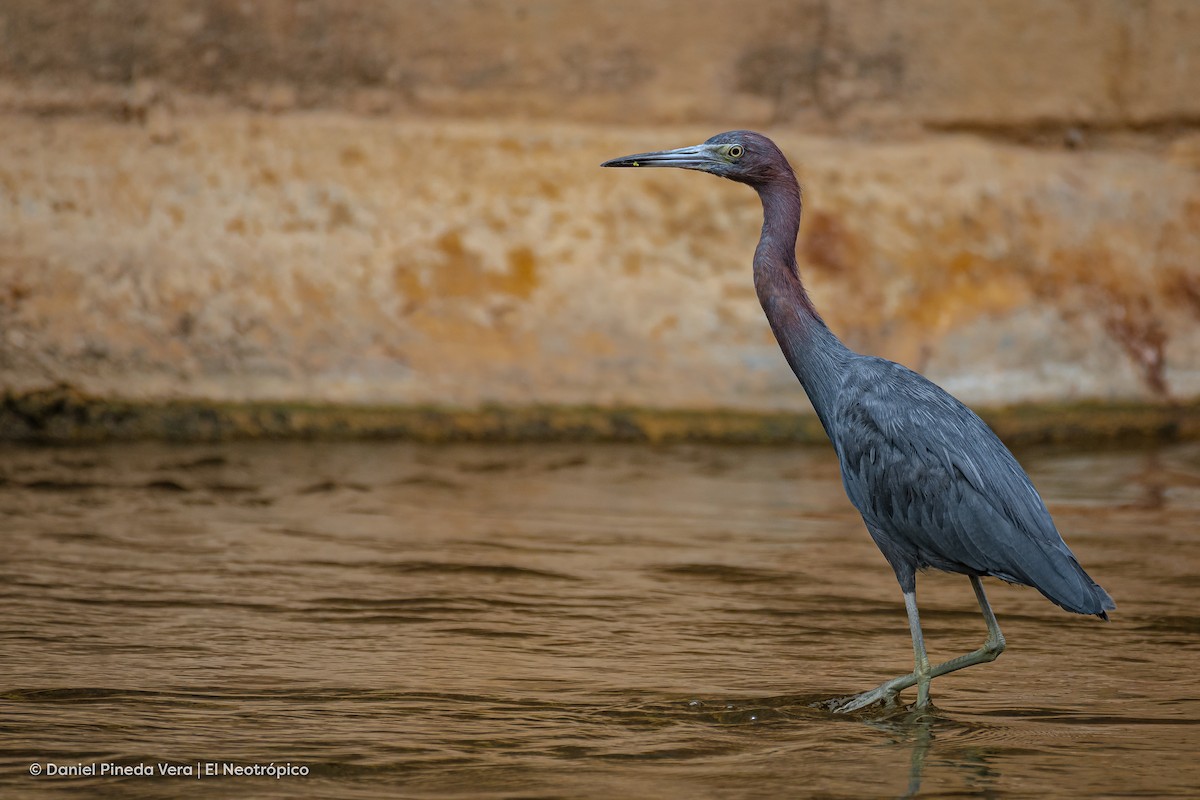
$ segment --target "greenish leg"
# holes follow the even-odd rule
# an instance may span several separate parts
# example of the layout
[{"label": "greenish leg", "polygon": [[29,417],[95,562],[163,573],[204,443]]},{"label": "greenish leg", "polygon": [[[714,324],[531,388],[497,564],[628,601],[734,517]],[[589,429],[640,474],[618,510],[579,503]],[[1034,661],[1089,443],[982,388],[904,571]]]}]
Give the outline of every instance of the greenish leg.
[{"label": "greenish leg", "polygon": [[915,595],[915,591],[903,593],[909,622],[914,654],[914,670],[913,675],[917,678],[918,696],[916,708],[923,709],[928,706],[930,685],[932,677],[923,637]]},{"label": "greenish leg", "polygon": [[915,666],[913,673],[892,679],[869,691],[834,704],[833,711],[843,713],[857,710],[882,700],[891,705],[900,691],[914,685],[918,686],[917,709],[925,708],[929,703],[929,689],[932,679],[972,665],[994,661],[1005,650],[1006,643],[986,596],[980,578],[975,576],[970,576],[971,583],[988,629],[987,639],[979,649],[931,667],[927,657],[914,593],[905,592],[904,597],[913,642]]}]

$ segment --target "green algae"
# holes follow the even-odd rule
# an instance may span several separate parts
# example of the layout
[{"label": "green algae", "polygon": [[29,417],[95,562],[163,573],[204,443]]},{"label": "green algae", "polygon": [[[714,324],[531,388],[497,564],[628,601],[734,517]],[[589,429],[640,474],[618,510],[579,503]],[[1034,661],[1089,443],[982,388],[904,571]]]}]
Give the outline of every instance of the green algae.
[{"label": "green algae", "polygon": [[[567,407],[557,406],[454,408],[255,402],[237,403],[190,400],[151,402],[91,397],[65,386],[41,391],[5,394],[0,399],[0,441],[54,444],[124,440],[213,441],[248,439],[405,439],[430,442],[481,441],[511,442],[522,441],[714,442],[735,444],[818,443],[826,439],[816,416],[803,412],[752,412],[726,409],[684,410],[619,407]],[[1187,403],[1106,403],[1040,404],[978,410],[983,417],[1009,444],[1080,443],[1091,441],[1168,441],[1200,438],[1200,400]]]}]

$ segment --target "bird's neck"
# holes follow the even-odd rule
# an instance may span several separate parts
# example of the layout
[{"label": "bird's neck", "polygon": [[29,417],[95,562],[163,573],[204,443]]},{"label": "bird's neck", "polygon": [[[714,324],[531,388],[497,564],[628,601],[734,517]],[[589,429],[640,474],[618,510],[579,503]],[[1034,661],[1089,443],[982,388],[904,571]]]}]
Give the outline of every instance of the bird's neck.
[{"label": "bird's neck", "polygon": [[829,419],[840,378],[846,362],[853,355],[823,322],[808,296],[800,277],[795,255],[795,249],[801,211],[801,193],[795,178],[790,172],[757,188],[763,205],[764,219],[761,236],[754,257],[754,281],[757,295],[784,356],[806,391],[826,431],[830,431]]}]

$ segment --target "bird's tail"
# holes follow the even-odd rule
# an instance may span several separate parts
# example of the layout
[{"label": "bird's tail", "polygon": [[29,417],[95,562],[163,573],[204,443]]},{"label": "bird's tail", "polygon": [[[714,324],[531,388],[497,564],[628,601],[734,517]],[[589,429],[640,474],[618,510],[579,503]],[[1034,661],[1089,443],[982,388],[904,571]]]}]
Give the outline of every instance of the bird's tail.
[{"label": "bird's tail", "polygon": [[1107,611],[1116,609],[1115,603],[1109,594],[1103,588],[1092,580],[1091,587],[1095,596],[1100,605],[1100,611],[1094,614],[1103,620],[1108,621],[1108,616]]},{"label": "bird's tail", "polygon": [[1107,621],[1108,616],[1107,612],[1116,608],[1115,603],[1109,594],[1084,571],[1075,558],[1068,550],[1063,559],[1053,559],[1056,574],[1052,580],[1040,580],[1032,584],[1052,602],[1068,611],[1075,613],[1093,615]]}]

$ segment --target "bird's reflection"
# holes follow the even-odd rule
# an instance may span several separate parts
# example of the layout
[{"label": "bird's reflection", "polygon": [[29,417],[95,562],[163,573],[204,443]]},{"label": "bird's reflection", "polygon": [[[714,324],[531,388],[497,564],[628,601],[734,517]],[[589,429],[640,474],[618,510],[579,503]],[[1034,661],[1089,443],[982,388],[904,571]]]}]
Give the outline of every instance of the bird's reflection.
[{"label": "bird's reflection", "polygon": [[872,721],[867,724],[897,735],[901,741],[910,743],[911,749],[907,788],[901,797],[908,798],[917,797],[920,791],[923,771],[934,739],[933,727],[937,718],[933,709],[927,708],[906,711],[894,718],[884,721]]},{"label": "bird's reflection", "polygon": [[880,732],[895,746],[909,748],[909,768],[902,798],[919,798],[927,765],[932,762],[963,774],[973,791],[989,797],[995,790],[1000,777],[994,765],[999,752],[969,742],[978,741],[980,725],[954,718],[931,704],[924,708],[900,704],[887,707],[877,706],[851,716],[831,712],[830,700],[793,696],[779,696],[736,702],[692,699],[687,705],[688,711],[721,725],[753,725],[791,720],[804,720],[818,723],[859,724]]},{"label": "bird's reflection", "polygon": [[976,789],[988,792],[994,787],[998,776],[992,767],[987,753],[978,747],[944,746],[939,749],[937,744],[939,733],[945,739],[947,734],[964,730],[967,726],[942,714],[931,706],[923,709],[899,708],[881,717],[865,719],[865,724],[889,734],[898,743],[911,747],[906,789],[901,798],[919,797],[926,766],[935,750],[941,763],[972,773],[971,783],[977,784]]}]

